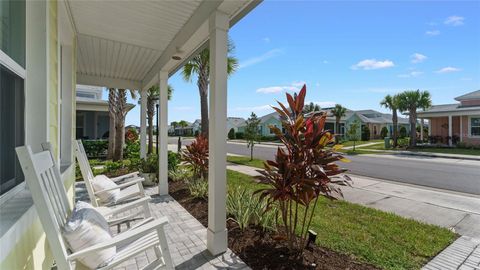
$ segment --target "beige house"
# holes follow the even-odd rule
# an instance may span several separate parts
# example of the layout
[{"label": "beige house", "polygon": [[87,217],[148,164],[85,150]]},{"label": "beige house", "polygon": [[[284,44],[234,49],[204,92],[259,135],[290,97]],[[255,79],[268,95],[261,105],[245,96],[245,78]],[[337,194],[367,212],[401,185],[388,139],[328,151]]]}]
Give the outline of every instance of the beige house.
[{"label": "beige house", "polygon": [[428,132],[431,143],[440,143],[447,144],[451,146],[459,142],[475,145],[480,145],[480,89],[455,98],[460,103],[440,105],[435,105],[425,111],[419,112],[418,116],[421,120],[426,119],[428,120]]}]

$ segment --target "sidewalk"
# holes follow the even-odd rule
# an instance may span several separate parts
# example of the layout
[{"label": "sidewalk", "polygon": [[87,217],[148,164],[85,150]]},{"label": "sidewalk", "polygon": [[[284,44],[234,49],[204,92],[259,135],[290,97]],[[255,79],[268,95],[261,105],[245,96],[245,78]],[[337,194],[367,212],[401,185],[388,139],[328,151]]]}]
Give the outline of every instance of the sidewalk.
[{"label": "sidewalk", "polygon": [[377,152],[382,153],[394,154],[403,155],[419,156],[428,157],[434,157],[445,158],[458,159],[473,160],[480,161],[480,156],[455,154],[445,153],[420,152],[411,151],[391,150],[381,150],[369,149],[367,150],[373,153]]}]

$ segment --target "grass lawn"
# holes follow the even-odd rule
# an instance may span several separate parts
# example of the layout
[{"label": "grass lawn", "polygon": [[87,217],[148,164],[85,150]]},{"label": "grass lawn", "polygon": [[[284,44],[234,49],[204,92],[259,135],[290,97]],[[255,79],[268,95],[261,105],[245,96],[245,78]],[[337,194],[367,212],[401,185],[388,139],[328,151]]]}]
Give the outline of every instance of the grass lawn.
[{"label": "grass lawn", "polygon": [[263,164],[263,160],[257,159],[250,160],[250,157],[244,156],[227,156],[227,161],[232,163],[249,166],[259,168],[264,168]]},{"label": "grass lawn", "polygon": [[[456,239],[456,235],[446,229],[431,225],[424,224],[381,211],[344,201],[331,201],[321,197],[317,206],[311,228],[318,233],[317,244],[333,250],[354,256],[360,260],[385,269],[419,269],[433,257]],[[227,170],[228,188],[240,186],[253,190],[262,187],[253,181],[252,177],[238,172]]]}]

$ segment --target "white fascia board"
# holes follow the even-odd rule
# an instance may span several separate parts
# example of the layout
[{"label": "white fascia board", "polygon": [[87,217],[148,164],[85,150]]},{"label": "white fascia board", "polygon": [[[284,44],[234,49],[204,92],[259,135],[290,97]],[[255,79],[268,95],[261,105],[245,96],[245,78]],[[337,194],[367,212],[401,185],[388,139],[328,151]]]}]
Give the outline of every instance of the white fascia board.
[{"label": "white fascia board", "polygon": [[480,115],[480,109],[475,109],[477,110],[469,110],[471,111],[465,110],[454,111],[440,112],[435,112],[427,113],[429,112],[423,113],[417,113],[417,117],[420,118],[431,118],[438,117],[457,116]]},{"label": "white fascia board", "polygon": [[77,73],[77,84],[100,86],[110,88],[131,89],[138,90],[142,89],[140,81],[121,79],[108,77],[88,75]]}]

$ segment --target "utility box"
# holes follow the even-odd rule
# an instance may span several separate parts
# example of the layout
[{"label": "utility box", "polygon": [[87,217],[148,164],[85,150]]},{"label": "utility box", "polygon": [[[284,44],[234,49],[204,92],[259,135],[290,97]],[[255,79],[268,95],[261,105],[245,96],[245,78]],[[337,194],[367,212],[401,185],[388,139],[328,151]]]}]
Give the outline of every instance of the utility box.
[{"label": "utility box", "polygon": [[390,139],[392,138],[388,137],[385,137],[384,140],[384,145],[385,149],[389,149],[391,147],[390,143]]}]

